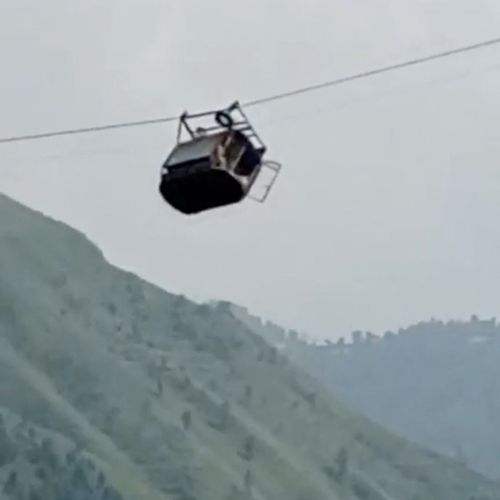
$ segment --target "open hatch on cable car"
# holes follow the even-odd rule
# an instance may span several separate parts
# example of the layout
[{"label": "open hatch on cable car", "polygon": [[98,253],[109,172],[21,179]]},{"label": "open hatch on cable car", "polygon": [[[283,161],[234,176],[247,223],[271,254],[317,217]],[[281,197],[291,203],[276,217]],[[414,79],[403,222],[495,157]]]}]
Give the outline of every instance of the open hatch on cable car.
[{"label": "open hatch on cable car", "polygon": [[[248,120],[240,105],[236,102],[226,109],[195,114],[184,113],[180,118],[178,128],[177,143],[163,164],[161,173],[160,192],[165,201],[183,214],[193,214],[242,201],[247,195],[258,202],[264,202],[282,166],[275,162],[264,160],[266,147]],[[271,174],[261,196],[251,196],[250,191],[264,168]],[[201,126],[199,121],[204,122],[211,118],[215,121],[206,126]]]}]

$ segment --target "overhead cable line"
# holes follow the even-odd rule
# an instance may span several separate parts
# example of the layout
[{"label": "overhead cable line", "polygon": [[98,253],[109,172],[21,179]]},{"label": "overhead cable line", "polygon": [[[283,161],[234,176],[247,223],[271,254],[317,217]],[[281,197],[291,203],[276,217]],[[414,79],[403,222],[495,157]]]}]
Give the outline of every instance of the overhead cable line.
[{"label": "overhead cable line", "polygon": [[[336,79],[313,85],[307,86],[284,92],[253,100],[242,104],[245,107],[252,107],[328,88],[386,73],[395,71],[409,67],[452,56],[473,51],[500,44],[500,38],[496,38],[474,44],[433,54],[426,56],[383,67]],[[136,127],[157,124],[172,122],[177,120],[179,116],[170,116],[151,119],[90,127],[64,130],[28,135],[0,138],[0,144],[29,141],[62,136],[98,132],[116,129]]]},{"label": "overhead cable line", "polygon": [[274,101],[291,97],[335,86],[381,74],[394,71],[413,66],[463,53],[468,52],[495,45],[500,44],[500,38],[497,38],[475,44],[438,53],[395,64],[375,69],[362,72],[357,74],[328,81],[318,84],[304,87],[281,93],[251,101],[245,103],[245,107],[256,106]]},{"label": "overhead cable line", "polygon": [[172,116],[170,117],[163,117],[155,119],[127,122],[83,128],[63,130],[36,134],[29,135],[0,138],[0,144],[5,143],[19,142],[35,140],[61,136],[83,134],[124,128],[128,128],[148,125],[172,122],[178,120],[178,116]]}]

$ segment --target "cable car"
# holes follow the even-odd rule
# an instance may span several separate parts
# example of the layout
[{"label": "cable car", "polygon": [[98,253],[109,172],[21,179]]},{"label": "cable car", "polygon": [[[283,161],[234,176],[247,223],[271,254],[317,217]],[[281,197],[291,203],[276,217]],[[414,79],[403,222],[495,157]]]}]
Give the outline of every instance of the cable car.
[{"label": "cable car", "polygon": [[[208,210],[240,202],[248,196],[257,201],[264,202],[282,166],[276,162],[264,160],[266,147],[250,123],[240,105],[237,101],[226,109],[194,114],[183,113],[179,120],[176,145],[168,156],[161,169],[160,193],[165,201],[180,212],[186,214],[195,214]],[[250,191],[265,167],[270,173],[270,182],[265,186],[263,195],[259,197],[251,196]],[[206,126],[207,119],[213,120]],[[199,125],[201,121],[204,126]]]}]

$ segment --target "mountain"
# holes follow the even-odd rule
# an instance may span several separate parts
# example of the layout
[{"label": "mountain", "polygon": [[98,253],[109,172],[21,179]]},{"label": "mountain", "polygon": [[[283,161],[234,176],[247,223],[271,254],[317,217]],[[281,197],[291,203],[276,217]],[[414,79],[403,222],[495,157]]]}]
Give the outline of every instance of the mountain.
[{"label": "mountain", "polygon": [[0,409],[0,484],[2,488],[0,498],[26,498],[34,500],[67,500],[68,498],[82,500],[121,500],[122,496],[107,482],[103,473],[93,459],[62,436],[55,432],[51,432],[33,425],[4,409]]},{"label": "mountain", "polygon": [[201,305],[165,291],[109,264],[99,250],[80,233],[0,195],[0,499],[5,500],[45,499],[100,500],[444,500],[500,500],[500,487],[459,463],[395,437],[376,424],[342,406],[311,377],[238,318],[227,305]]},{"label": "mountain", "polygon": [[436,321],[423,322],[396,332],[387,332],[382,338],[366,332],[354,332],[352,342],[346,343],[343,338],[336,344],[316,345],[299,339],[273,323],[264,323],[244,310],[233,306],[233,310],[238,317],[274,344],[284,346],[288,354],[328,388],[346,405],[363,413],[397,434],[439,453],[453,457],[493,479],[500,479],[500,392],[498,388],[500,377],[500,326],[495,319],[481,319],[473,315],[469,321]]}]

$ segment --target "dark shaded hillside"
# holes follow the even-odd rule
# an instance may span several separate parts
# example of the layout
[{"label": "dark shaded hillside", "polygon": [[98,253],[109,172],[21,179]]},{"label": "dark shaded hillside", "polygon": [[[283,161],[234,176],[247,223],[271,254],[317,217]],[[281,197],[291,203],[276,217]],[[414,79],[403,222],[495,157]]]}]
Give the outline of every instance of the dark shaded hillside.
[{"label": "dark shaded hillside", "polygon": [[301,359],[311,372],[330,386],[340,399],[396,432],[425,446],[458,459],[495,479],[500,479],[500,391],[498,385],[500,378],[500,329],[494,320],[481,321],[474,317],[470,322],[451,322],[446,324],[436,321],[417,325],[393,334],[388,333],[382,340],[357,335],[358,341],[346,348],[332,347],[306,348]]},{"label": "dark shaded hillside", "polygon": [[[0,470],[0,495],[10,500],[24,500],[44,492],[48,500],[73,487],[72,498],[107,500],[111,498],[190,500],[335,500],[441,500],[500,499],[499,489],[463,466],[416,447],[343,408],[316,383],[223,306],[198,305],[164,291],[107,264],[101,253],[80,234],[0,196],[0,405],[12,420],[3,438],[9,451]],[[34,436],[51,436],[50,452],[38,450],[45,445]],[[56,467],[55,478],[37,474],[38,468]],[[14,472],[16,488],[11,488]]]},{"label": "dark shaded hillside", "polygon": [[283,347],[287,353],[327,386],[341,401],[362,412],[392,431],[433,450],[454,458],[495,479],[500,479],[500,391],[497,384],[500,379],[500,328],[495,319],[481,320],[474,316],[467,322],[452,321],[445,323],[438,321],[423,322],[395,333],[389,331],[381,338],[368,333],[353,332],[353,342],[347,343],[343,340],[325,345],[311,345],[275,325],[263,323],[240,308],[232,306],[234,313],[270,341]]},{"label": "dark shaded hillside", "polygon": [[122,496],[107,482],[103,473],[92,459],[80,448],[70,443],[60,435],[36,427],[5,410],[0,410],[0,485],[4,485],[0,491],[0,498],[7,500],[26,498],[32,500],[98,500],[121,500]]}]

